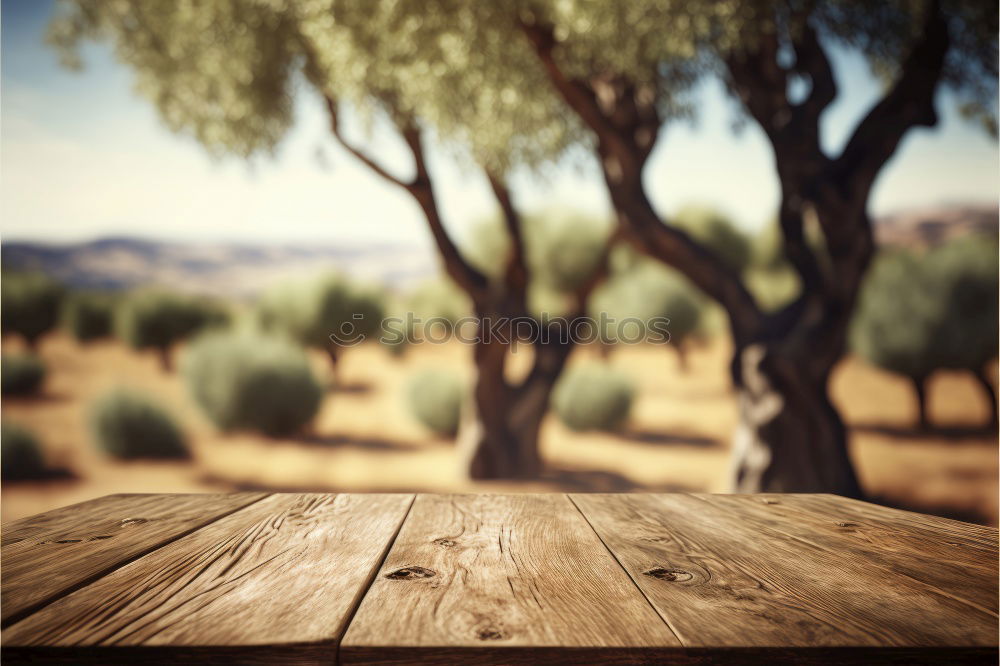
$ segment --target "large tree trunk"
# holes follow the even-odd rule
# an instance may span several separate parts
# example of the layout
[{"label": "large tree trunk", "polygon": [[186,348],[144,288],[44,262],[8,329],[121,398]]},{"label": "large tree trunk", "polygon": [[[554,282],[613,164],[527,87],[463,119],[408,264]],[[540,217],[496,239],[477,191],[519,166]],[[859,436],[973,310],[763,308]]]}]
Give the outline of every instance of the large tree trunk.
[{"label": "large tree trunk", "polygon": [[539,430],[548,408],[552,390],[565,361],[568,350],[547,345],[536,345],[534,366],[526,379],[520,384],[512,385],[504,378],[504,365],[507,353],[507,345],[495,342],[491,344],[480,343],[475,350],[476,375],[470,408],[462,424],[459,439],[463,462],[470,478],[481,480],[490,479],[535,478],[541,473],[543,467],[538,449]]},{"label": "large tree trunk", "polygon": [[734,438],[733,463],[733,487],[735,492],[821,492],[859,498],[862,493],[848,453],[845,427],[827,395],[828,372],[817,368],[807,351],[802,357],[766,344],[751,344],[737,349],[733,362],[733,378],[738,397],[739,419]]}]

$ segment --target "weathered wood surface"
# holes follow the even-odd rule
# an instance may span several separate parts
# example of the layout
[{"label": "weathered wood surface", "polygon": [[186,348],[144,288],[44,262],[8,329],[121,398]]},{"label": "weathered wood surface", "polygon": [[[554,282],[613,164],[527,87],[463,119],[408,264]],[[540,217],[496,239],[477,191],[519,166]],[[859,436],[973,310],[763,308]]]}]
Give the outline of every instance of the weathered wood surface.
[{"label": "weathered wood surface", "polygon": [[111,496],[3,526],[2,556],[3,655],[4,662],[385,663],[744,663],[751,660],[787,663],[997,663],[997,530],[823,495],[403,495],[243,494],[194,496]]},{"label": "weathered wood surface", "polygon": [[[892,554],[859,544],[847,535],[837,533],[837,521],[800,510],[791,515],[786,506],[793,498],[764,502],[756,496],[676,495],[576,495],[572,497],[601,537],[685,645],[709,647],[742,644],[761,646],[898,646],[997,645],[997,607],[988,607],[989,590],[977,595],[971,588],[962,591],[980,603],[962,600],[948,590],[936,557],[910,549],[898,557],[900,572],[893,572]],[[956,548],[956,556],[976,568],[969,574],[983,587],[996,577],[996,556],[991,563],[964,556],[966,551]]]},{"label": "weathered wood surface", "polygon": [[342,663],[367,663],[380,660],[383,646],[394,645],[413,660],[434,663],[443,660],[442,648],[461,648],[464,658],[473,661],[488,659],[497,648],[591,648],[593,652],[576,652],[610,659],[633,648],[674,646],[680,644],[612,558],[576,508],[562,495],[422,495],[416,500],[407,521],[348,630],[341,648]]},{"label": "weathered wood surface", "polygon": [[3,627],[22,617],[32,610],[93,580],[138,557],[262,498],[263,494],[244,493],[223,495],[117,495],[43,514],[36,518],[19,521],[3,529],[1,606]]},{"label": "weathered wood surface", "polygon": [[206,660],[215,648],[222,648],[226,657],[240,659],[236,647],[252,652],[259,645],[286,646],[287,656],[303,661],[334,662],[337,642],[398,529],[413,498],[407,495],[274,495],[125,566],[93,584],[55,602],[7,630],[3,640],[17,645],[74,646],[178,646],[203,647]]}]

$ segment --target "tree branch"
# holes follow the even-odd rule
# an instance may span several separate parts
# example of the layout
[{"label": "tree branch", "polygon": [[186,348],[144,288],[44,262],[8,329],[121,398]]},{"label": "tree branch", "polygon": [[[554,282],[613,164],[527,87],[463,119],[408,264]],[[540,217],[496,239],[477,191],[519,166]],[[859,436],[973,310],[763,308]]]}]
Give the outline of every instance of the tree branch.
[{"label": "tree branch", "polygon": [[393,175],[365,153],[348,142],[341,132],[337,101],[329,95],[324,95],[330,115],[331,130],[341,145],[382,178],[406,190],[420,205],[437,247],[446,272],[478,305],[488,297],[488,279],[465,260],[451,239],[443,224],[427,167],[420,129],[411,121],[401,125],[397,120],[396,126],[414,158],[415,176],[410,182]]},{"label": "tree branch", "polygon": [[902,64],[900,76],[892,88],[879,103],[875,105],[857,127],[839,158],[835,160],[832,170],[847,183],[855,200],[865,199],[880,169],[893,154],[905,133],[915,125],[934,126],[938,120],[934,105],[934,95],[942,74],[949,43],[948,25],[937,0],[930,3],[921,36],[913,46],[909,55]]},{"label": "tree branch", "polygon": [[338,101],[329,95],[324,95],[330,118],[330,125],[332,132],[339,143],[351,154],[382,178],[400,187],[407,188],[413,185],[393,175],[373,159],[360,149],[351,144],[342,133],[339,120],[339,114]]},{"label": "tree branch", "polygon": [[519,304],[521,310],[526,310],[526,298],[528,283],[530,279],[530,269],[527,262],[523,231],[523,220],[514,206],[508,187],[502,178],[489,169],[485,170],[490,185],[500,207],[505,228],[510,241],[510,248],[504,274],[505,284]]},{"label": "tree branch", "polygon": [[594,84],[569,78],[556,62],[553,51],[556,43],[551,28],[519,20],[519,25],[530,41],[552,84],[564,100],[596,135],[603,171],[621,226],[640,250],[676,268],[727,309],[735,330],[742,335],[752,335],[761,321],[760,313],[752,297],[740,280],[709,250],[678,229],[665,225],[653,209],[645,194],[642,182],[642,169],[655,141],[660,119],[655,113],[655,91],[643,90],[641,95],[648,97],[652,91],[654,99],[638,100],[638,91],[622,76],[594,80],[603,88],[596,89]]},{"label": "tree branch", "polygon": [[821,114],[836,98],[838,91],[831,64],[825,51],[819,41],[817,33],[808,23],[804,21],[797,36],[792,42],[796,55],[796,70],[809,75],[811,82],[811,90],[809,95],[800,105],[803,116],[810,125],[817,124]]}]

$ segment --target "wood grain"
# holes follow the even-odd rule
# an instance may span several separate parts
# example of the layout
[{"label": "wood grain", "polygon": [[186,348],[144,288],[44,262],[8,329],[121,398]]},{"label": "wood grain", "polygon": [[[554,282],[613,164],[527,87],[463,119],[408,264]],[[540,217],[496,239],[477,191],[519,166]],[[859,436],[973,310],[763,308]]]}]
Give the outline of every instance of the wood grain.
[{"label": "wood grain", "polygon": [[760,521],[771,528],[811,542],[822,547],[847,553],[863,558],[895,575],[905,576],[928,584],[944,595],[953,597],[994,615],[998,609],[998,585],[988,583],[999,578],[997,532],[994,528],[956,524],[964,533],[969,526],[981,534],[993,533],[992,543],[988,545],[929,528],[920,528],[907,524],[908,513],[880,507],[890,515],[901,514],[896,520],[873,520],[850,508],[855,504],[833,496],[793,494],[780,496],[736,495],[702,497]]},{"label": "wood grain", "polygon": [[786,498],[798,505],[814,507],[824,507],[828,510],[837,512],[848,520],[859,519],[924,538],[940,541],[945,538],[950,541],[966,547],[984,549],[995,554],[998,548],[998,532],[997,528],[954,520],[937,516],[901,510],[852,499],[826,494],[794,495],[762,495],[761,501],[778,501],[782,498]]},{"label": "wood grain", "polygon": [[336,657],[336,645],[350,616],[393,539],[413,499],[412,495],[304,495],[274,495],[170,544],[53,603],[3,632],[4,646],[38,646],[68,648],[62,655],[85,655],[77,646],[127,646],[139,660],[160,659],[193,654],[200,660],[226,659],[240,662],[281,655],[280,662],[331,663]]},{"label": "wood grain", "polygon": [[148,552],[265,497],[262,493],[205,495],[117,495],[75,505],[5,525],[2,552],[2,622],[7,626],[53,600]]},{"label": "wood grain", "polygon": [[[993,647],[997,645],[996,616],[942,593],[932,586],[890,570],[839,541],[824,544],[807,536],[811,529],[786,520],[780,528],[756,515],[750,504],[733,505],[736,500],[710,496],[670,495],[571,495],[594,528],[686,646],[725,647],[895,646],[900,647],[963,646]],[[996,586],[995,577],[982,577],[982,585]]]},{"label": "wood grain", "polygon": [[[564,495],[419,495],[380,572],[365,597],[341,644],[341,663],[439,663],[459,653],[463,663],[527,663],[559,646],[580,663],[597,660],[633,662],[643,657],[640,648],[676,647],[680,644]],[[655,658],[655,648],[646,653]]]}]

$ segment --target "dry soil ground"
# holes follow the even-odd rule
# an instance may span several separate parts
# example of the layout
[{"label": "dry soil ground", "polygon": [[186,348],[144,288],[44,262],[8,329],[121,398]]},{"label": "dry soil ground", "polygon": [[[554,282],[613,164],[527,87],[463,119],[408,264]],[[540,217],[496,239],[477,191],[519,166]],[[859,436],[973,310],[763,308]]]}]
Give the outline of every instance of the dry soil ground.
[{"label": "dry soil ground", "polygon": [[[67,473],[44,482],[3,484],[2,517],[4,521],[105,494],[120,492],[195,492],[246,489],[349,491],[583,491],[672,490],[726,491],[728,440],[736,416],[735,401],[727,383],[727,344],[719,341],[691,351],[688,372],[681,372],[672,351],[656,347],[623,347],[613,353],[610,362],[632,375],[640,388],[629,430],[620,434],[575,434],[550,417],[542,430],[542,450],[551,470],[543,480],[531,483],[472,483],[463,478],[452,443],[430,436],[409,416],[404,399],[407,380],[420,367],[449,365],[467,374],[469,349],[457,344],[415,346],[400,360],[375,345],[348,350],[342,363],[342,389],[329,392],[311,432],[296,439],[275,441],[247,434],[221,435],[214,431],[189,400],[180,377],[162,372],[152,354],[133,353],[113,341],[82,347],[60,334],[44,340],[39,351],[51,370],[40,398],[3,401],[3,417],[26,425],[42,439],[49,462]],[[836,372],[832,391],[851,428],[852,452],[866,491],[886,503],[995,525],[997,521],[998,465],[997,436],[975,429],[987,416],[987,404],[970,379],[945,372],[931,382],[931,414],[942,429],[930,434],[914,431],[915,409],[907,383],[848,358]],[[155,396],[179,417],[189,433],[194,458],[188,463],[119,463],[103,457],[92,444],[87,425],[87,404],[102,392],[122,384]],[[597,356],[592,349],[580,349],[572,362]],[[319,354],[314,358],[318,372],[328,372]],[[519,353],[514,371],[528,359],[527,353]],[[5,350],[17,343],[4,341]]]}]

